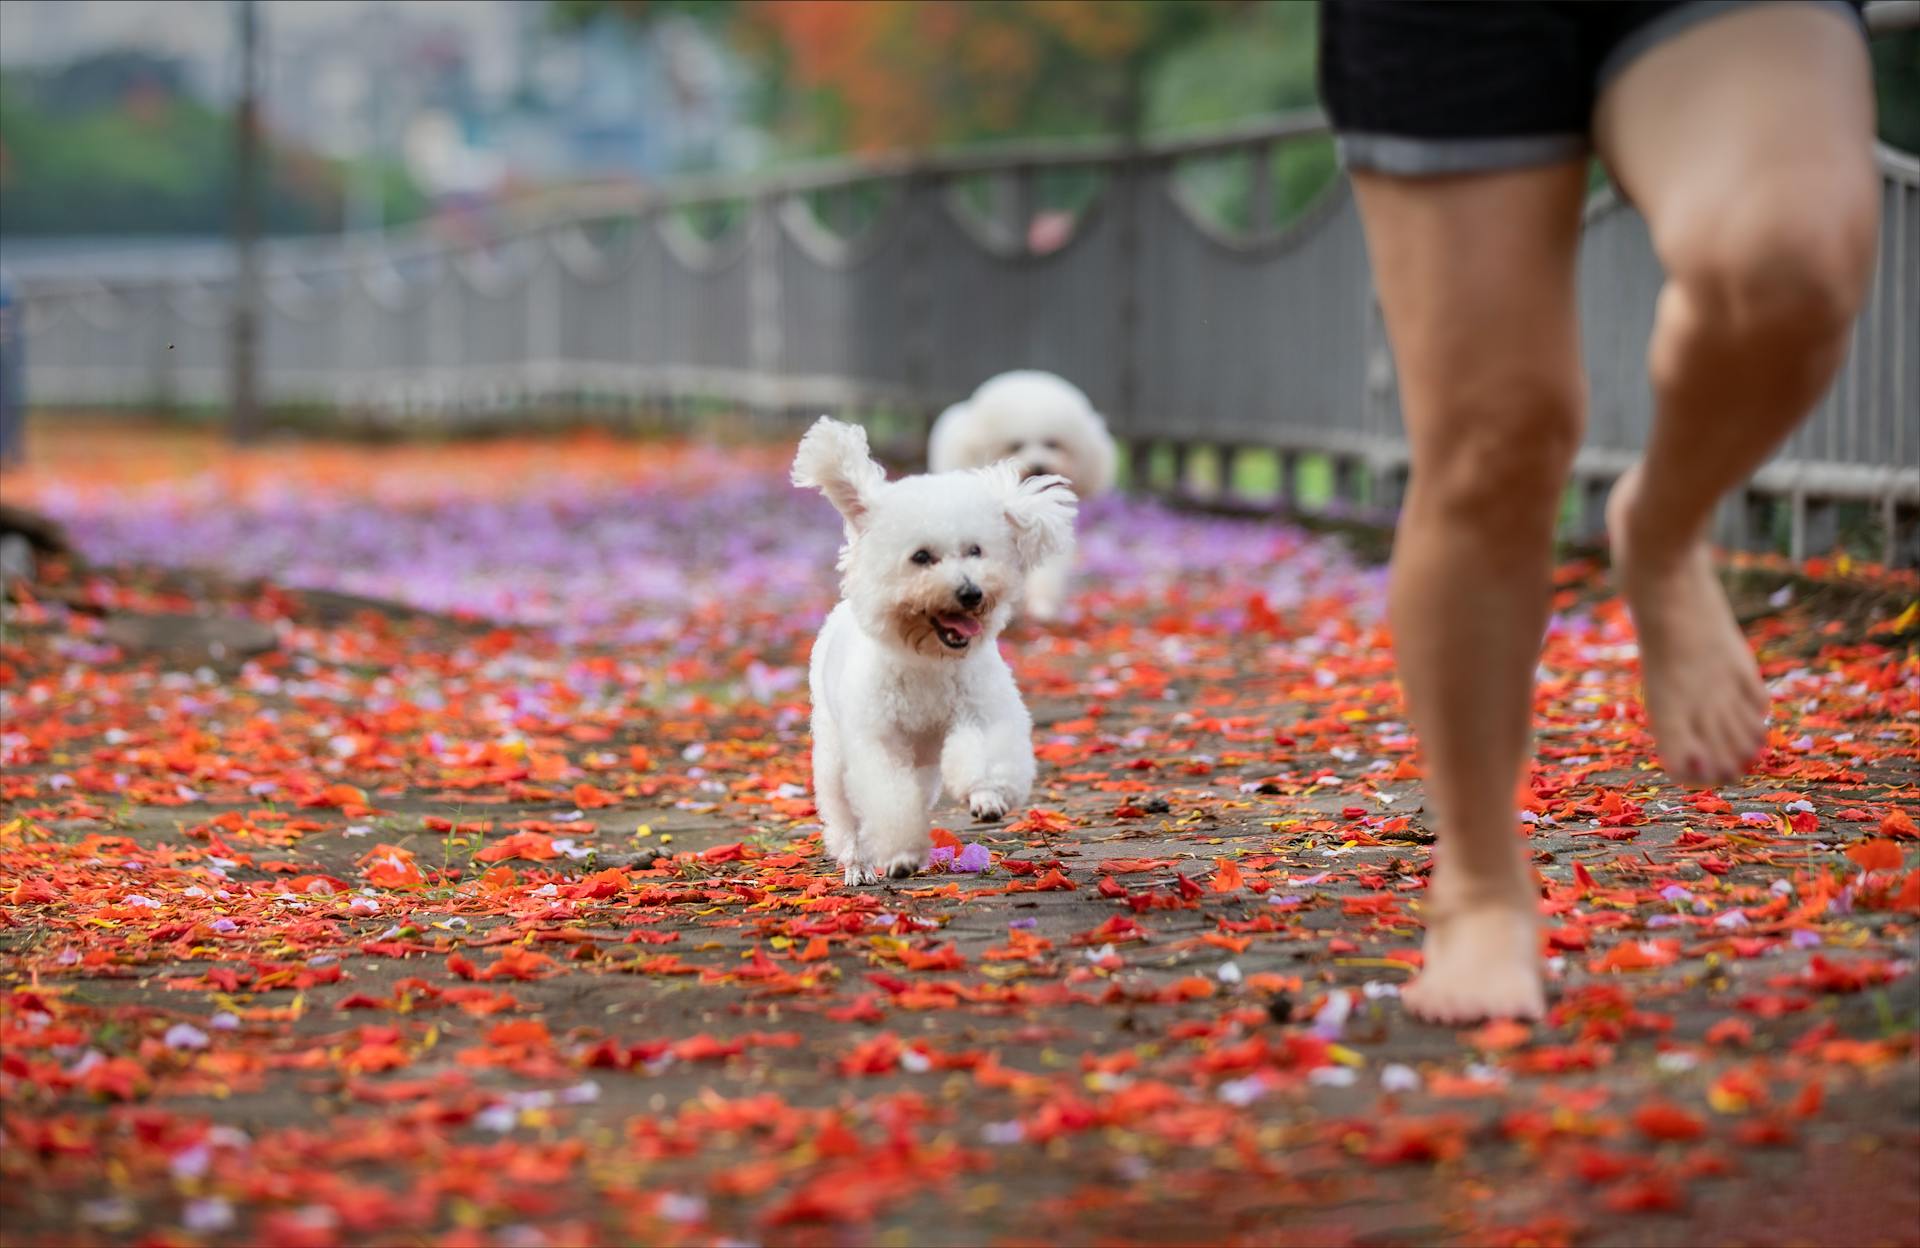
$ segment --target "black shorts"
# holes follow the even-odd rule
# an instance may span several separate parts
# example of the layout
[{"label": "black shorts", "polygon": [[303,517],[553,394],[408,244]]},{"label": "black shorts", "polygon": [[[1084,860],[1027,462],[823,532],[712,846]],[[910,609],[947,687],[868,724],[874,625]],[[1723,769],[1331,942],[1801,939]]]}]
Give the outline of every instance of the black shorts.
[{"label": "black shorts", "polygon": [[[1701,21],[1744,7],[1745,0],[1622,0],[1553,3],[1523,0],[1326,0],[1320,14],[1320,87],[1347,167],[1400,175],[1466,173],[1539,165],[1586,155],[1594,106],[1604,88],[1637,56]],[[1859,26],[1861,0],[1806,0],[1842,12]]]}]

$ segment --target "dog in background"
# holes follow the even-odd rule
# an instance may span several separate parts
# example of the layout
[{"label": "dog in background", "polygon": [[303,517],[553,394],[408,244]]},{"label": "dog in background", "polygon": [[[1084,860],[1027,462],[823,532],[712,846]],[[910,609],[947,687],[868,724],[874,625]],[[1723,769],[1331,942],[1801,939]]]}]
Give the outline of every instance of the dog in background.
[{"label": "dog in background", "polygon": [[791,471],[794,484],[823,492],[843,518],[842,595],[815,641],[810,662],[814,787],[827,852],[843,867],[847,885],[909,877],[924,866],[930,850],[930,813],[944,787],[979,820],[997,820],[1027,799],[1035,771],[1030,718],[997,643],[1033,570],[1070,547],[1076,498],[1058,475],[1024,476],[1011,463],[887,480],[859,427],[822,417],[801,439]]},{"label": "dog in background", "polygon": [[[1114,485],[1117,450],[1103,420],[1082,391],[1057,375],[1037,370],[1017,370],[988,379],[970,398],[945,409],[932,428],[928,453],[929,471],[940,473],[1011,461],[1022,475],[1032,477],[1052,475],[1065,478],[1079,499],[1093,498]],[[1037,619],[1055,619],[1067,604],[1072,551],[1066,548],[1031,571],[1026,589],[1025,609]]]}]

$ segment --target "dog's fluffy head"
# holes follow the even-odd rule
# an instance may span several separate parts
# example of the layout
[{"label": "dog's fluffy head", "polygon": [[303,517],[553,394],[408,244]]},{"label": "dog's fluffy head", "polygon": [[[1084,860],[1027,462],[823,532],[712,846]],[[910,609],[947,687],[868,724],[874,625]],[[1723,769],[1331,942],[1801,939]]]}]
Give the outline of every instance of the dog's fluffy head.
[{"label": "dog's fluffy head", "polygon": [[871,458],[863,429],[823,417],[802,437],[791,472],[795,485],[824,492],[844,519],[846,540],[840,555],[843,594],[870,636],[929,659],[961,657],[989,644],[1009,621],[1029,569],[1070,549],[1077,499],[1065,480],[1057,476],[1023,477],[1012,463],[890,480]]},{"label": "dog's fluffy head", "polygon": [[1090,498],[1112,487],[1117,452],[1103,420],[1082,391],[1060,377],[1042,371],[1022,370],[1001,374],[984,383],[972,397],[947,409],[934,424],[929,449],[929,466],[934,473],[982,466],[1005,460],[1013,462],[1024,476],[1057,475],[1066,478],[1080,498]]}]

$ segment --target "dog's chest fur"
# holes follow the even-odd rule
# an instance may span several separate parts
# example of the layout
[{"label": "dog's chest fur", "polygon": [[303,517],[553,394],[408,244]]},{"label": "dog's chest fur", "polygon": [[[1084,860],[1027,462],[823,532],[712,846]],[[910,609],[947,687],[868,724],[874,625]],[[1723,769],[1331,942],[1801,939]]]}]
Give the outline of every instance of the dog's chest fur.
[{"label": "dog's chest fur", "polygon": [[876,708],[881,717],[918,746],[936,745],[944,737],[968,697],[963,672],[965,661],[935,665],[912,665],[882,662],[875,673]]},{"label": "dog's chest fur", "polygon": [[[901,658],[861,630],[847,604],[843,602],[830,616],[818,642],[816,699],[827,698],[835,719],[855,738],[867,731],[883,739],[908,744],[919,762],[933,761],[956,720],[977,715],[984,667],[1000,662],[997,652],[990,651],[949,662],[922,662]],[[991,647],[991,636],[982,641]]]}]

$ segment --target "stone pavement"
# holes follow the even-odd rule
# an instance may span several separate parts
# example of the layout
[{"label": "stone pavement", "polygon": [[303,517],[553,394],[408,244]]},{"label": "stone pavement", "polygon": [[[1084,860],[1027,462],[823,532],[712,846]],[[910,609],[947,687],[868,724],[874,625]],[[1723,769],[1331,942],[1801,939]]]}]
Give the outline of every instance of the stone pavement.
[{"label": "stone pavement", "polygon": [[8,599],[0,740],[0,971],[4,971],[0,1242],[15,1243],[1910,1243],[1920,1239],[1920,1059],[1916,1059],[1920,674],[1909,580],[1836,567],[1749,572],[1742,603],[1777,701],[1777,732],[1758,775],[1715,793],[1676,789],[1653,765],[1633,701],[1630,636],[1592,567],[1568,566],[1542,667],[1539,750],[1522,827],[1542,876],[1554,1011],[1547,1022],[1449,1031],[1409,1021],[1395,997],[1416,963],[1430,827],[1378,617],[1379,577],[1323,537],[1118,503],[1090,514],[1079,617],[1006,639],[1036,718],[1043,781],[1017,820],[977,826],[949,808],[934,870],[902,886],[847,890],[821,859],[805,787],[804,648],[830,596],[831,519],[780,487],[776,457],[592,444],[441,449],[429,479],[412,451],[260,452],[171,474],[47,474],[24,484],[108,570],[60,569]]}]

